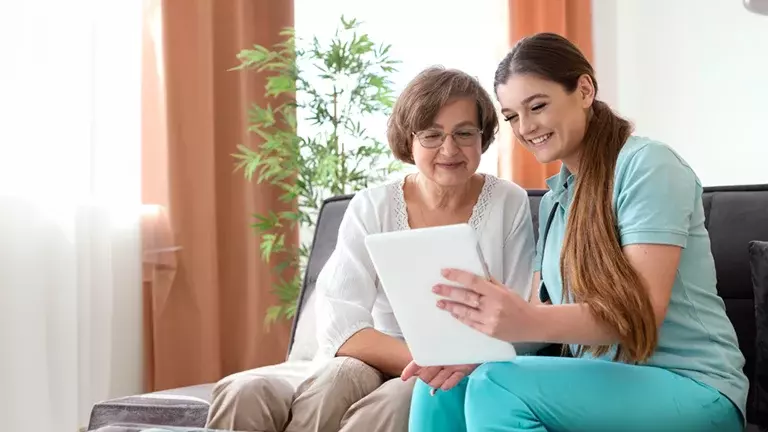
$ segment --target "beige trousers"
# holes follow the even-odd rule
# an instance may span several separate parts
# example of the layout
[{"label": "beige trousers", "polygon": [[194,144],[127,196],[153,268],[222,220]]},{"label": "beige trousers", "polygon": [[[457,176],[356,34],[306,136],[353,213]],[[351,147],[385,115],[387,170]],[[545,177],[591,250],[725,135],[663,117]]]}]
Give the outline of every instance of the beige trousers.
[{"label": "beige trousers", "polygon": [[404,382],[399,378],[387,379],[376,369],[356,359],[348,357],[339,357],[334,359],[325,367],[302,383],[296,390],[285,379],[262,376],[241,376],[224,378],[215,386],[207,423],[207,428],[238,431],[282,432],[407,432],[411,395],[415,379]]}]

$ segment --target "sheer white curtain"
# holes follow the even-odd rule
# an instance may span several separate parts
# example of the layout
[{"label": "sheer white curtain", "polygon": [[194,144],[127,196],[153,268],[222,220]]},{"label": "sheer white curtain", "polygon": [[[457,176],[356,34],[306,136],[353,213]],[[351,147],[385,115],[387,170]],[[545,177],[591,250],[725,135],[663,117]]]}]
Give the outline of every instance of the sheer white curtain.
[{"label": "sheer white curtain", "polygon": [[73,432],[86,426],[92,404],[101,399],[141,391],[141,275],[139,231],[140,191],[140,121],[141,1],[47,0],[0,2],[0,430]]}]

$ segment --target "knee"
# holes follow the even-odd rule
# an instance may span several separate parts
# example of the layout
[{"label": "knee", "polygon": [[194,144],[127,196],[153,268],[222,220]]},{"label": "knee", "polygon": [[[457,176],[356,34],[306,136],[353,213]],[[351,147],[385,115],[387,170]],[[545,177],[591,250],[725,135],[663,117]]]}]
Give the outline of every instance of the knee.
[{"label": "knee", "polygon": [[[466,400],[464,406],[467,423],[482,424],[490,418],[494,416],[500,403],[503,403],[505,412],[527,412],[531,394],[531,384],[536,385],[535,379],[530,372],[526,373],[520,366],[513,363],[486,363],[477,368],[469,378],[466,393]],[[505,385],[508,383],[514,383],[514,385]]]},{"label": "knee", "polygon": [[435,396],[431,395],[432,388],[419,379],[414,386],[409,406],[411,419],[420,418],[426,415],[431,417],[430,413],[431,413],[438,409],[439,401],[435,400]]},{"label": "knee", "polygon": [[492,393],[498,395],[500,390],[503,389],[497,377],[501,373],[505,374],[504,382],[515,382],[515,388],[524,387],[525,377],[518,377],[517,369],[512,364],[506,363],[486,363],[478,367],[470,376],[467,385],[467,396],[466,407],[468,411],[472,410],[475,406],[481,409],[483,404],[488,402],[485,395]]},{"label": "knee", "polygon": [[214,429],[239,430],[259,430],[272,431],[281,430],[288,418],[293,391],[292,386],[286,380],[276,377],[266,377],[245,373],[241,373],[224,378],[215,385],[206,423],[206,427]]},{"label": "knee", "polygon": [[424,410],[431,410],[448,405],[454,405],[458,406],[462,405],[464,400],[467,382],[467,378],[463,378],[456,386],[449,390],[438,390],[432,393],[433,389],[423,381],[419,379],[414,385],[411,396],[411,409]]},{"label": "knee", "polygon": [[481,365],[473,371],[469,378],[469,387],[503,386],[503,383],[514,383],[514,388],[518,389],[523,388],[531,384],[535,384],[541,377],[526,368],[521,362],[495,362],[493,363],[486,363]]},{"label": "knee", "polygon": [[354,399],[359,399],[370,393],[381,385],[383,381],[383,376],[378,370],[355,358],[349,357],[336,357],[329,362],[317,376],[314,380],[313,386],[318,385],[324,387],[332,394],[336,394],[340,393]]},{"label": "knee", "polygon": [[[375,431],[388,430],[407,430],[411,399],[415,378],[405,382],[398,378],[392,378],[370,394],[353,404],[347,411],[342,420],[342,431],[354,431],[361,430],[367,426],[369,430]],[[379,425],[371,429],[370,425]]]},{"label": "knee", "polygon": [[432,388],[427,384],[423,381],[419,379],[415,384],[413,390],[411,400],[411,405],[422,405],[430,402],[434,399],[431,394]]},{"label": "knee", "polygon": [[358,359],[353,357],[336,357],[330,360],[323,371],[333,371],[338,374],[344,376],[350,376],[371,375],[380,378],[382,375],[377,369]]},{"label": "knee", "polygon": [[414,377],[407,381],[403,381],[399,378],[394,378],[391,385],[384,392],[384,397],[387,402],[387,406],[391,407],[393,411],[402,412],[409,412],[412,398],[416,382],[421,381]]},{"label": "knee", "polygon": [[431,387],[419,379],[413,389],[411,400],[409,416],[409,430],[430,431],[450,430],[464,423],[464,403],[467,378],[465,378],[455,387],[447,391],[437,391],[433,396]]},{"label": "knee", "polygon": [[390,417],[407,417],[410,407],[415,384],[417,380],[415,377],[408,381],[403,381],[398,378],[394,378],[386,382],[367,397],[367,403],[359,408],[358,412],[364,412],[373,417],[382,416],[385,418]]},{"label": "knee", "polygon": [[[233,375],[220,380],[214,387],[212,395],[212,408],[224,405],[254,405],[253,402],[266,400],[275,401],[279,401],[284,400],[292,395],[293,390],[289,383],[284,380],[273,377],[240,375],[242,376]],[[290,403],[289,399],[286,403]]]}]

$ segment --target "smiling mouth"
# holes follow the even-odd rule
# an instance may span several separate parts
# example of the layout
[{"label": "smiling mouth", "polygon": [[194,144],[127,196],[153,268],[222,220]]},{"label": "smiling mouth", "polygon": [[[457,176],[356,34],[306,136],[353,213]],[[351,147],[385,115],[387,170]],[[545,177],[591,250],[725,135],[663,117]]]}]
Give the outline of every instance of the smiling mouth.
[{"label": "smiling mouth", "polygon": [[464,164],[464,162],[452,162],[450,163],[436,163],[436,165],[442,168],[449,169],[456,169],[462,167]]},{"label": "smiling mouth", "polygon": [[550,139],[553,134],[554,133],[547,133],[549,134],[542,135],[538,137],[528,140],[533,146],[539,146],[544,144]]}]

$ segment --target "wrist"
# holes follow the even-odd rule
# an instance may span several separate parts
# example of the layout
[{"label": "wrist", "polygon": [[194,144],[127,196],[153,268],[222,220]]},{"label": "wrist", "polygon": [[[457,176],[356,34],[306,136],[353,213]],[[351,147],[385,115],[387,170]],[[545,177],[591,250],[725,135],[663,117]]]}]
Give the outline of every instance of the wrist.
[{"label": "wrist", "polygon": [[552,334],[553,321],[550,313],[552,309],[551,305],[541,304],[532,306],[530,313],[531,314],[530,319],[529,336],[527,339],[531,342],[552,342],[553,335]]}]

